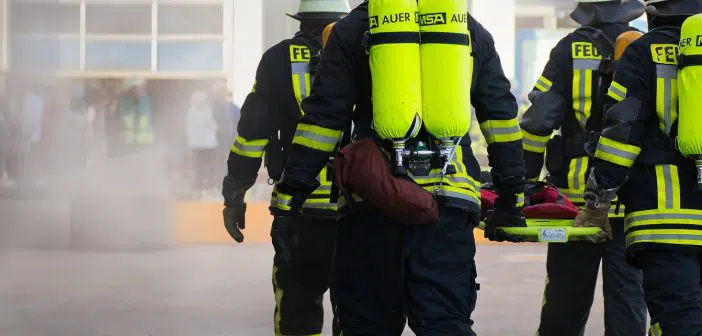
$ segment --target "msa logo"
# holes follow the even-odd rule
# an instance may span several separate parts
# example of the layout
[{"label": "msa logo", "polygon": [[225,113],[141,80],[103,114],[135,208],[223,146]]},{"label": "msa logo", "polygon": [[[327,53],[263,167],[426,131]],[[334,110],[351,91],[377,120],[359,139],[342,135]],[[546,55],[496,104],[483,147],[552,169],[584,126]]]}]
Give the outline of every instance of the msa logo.
[{"label": "msa logo", "polygon": [[677,65],[678,46],[674,44],[652,44],[651,46],[652,60],[656,63],[660,64]]},{"label": "msa logo", "polygon": [[430,13],[426,14],[423,14],[419,15],[419,24],[422,26],[426,26],[446,24],[447,22],[447,17],[446,13]]},{"label": "msa logo", "polygon": [[373,17],[369,17],[369,23],[370,29],[378,28],[379,27],[378,16],[371,16]]}]

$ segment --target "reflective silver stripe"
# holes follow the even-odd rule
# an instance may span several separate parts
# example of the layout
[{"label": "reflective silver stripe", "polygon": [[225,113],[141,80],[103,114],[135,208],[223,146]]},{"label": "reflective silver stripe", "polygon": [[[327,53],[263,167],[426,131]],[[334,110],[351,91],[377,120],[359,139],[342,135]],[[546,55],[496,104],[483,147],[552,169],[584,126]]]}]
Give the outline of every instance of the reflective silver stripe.
[{"label": "reflective silver stripe", "polygon": [[338,141],[338,139],[321,135],[307,131],[298,129],[295,134],[295,137],[300,137],[315,141],[316,142],[332,145],[336,145]]},{"label": "reflective silver stripe", "polygon": [[673,209],[673,187],[672,174],[671,169],[669,165],[662,166],[663,174],[663,178],[665,185],[665,197],[666,209]]},{"label": "reflective silver stripe", "polygon": [[671,81],[677,78],[677,67],[673,65],[661,64],[656,64],[657,78],[662,78],[664,83],[663,87],[664,93],[663,111],[664,125],[665,129],[664,132],[668,135],[670,135],[672,128],[672,98],[672,94]]},{"label": "reflective silver stripe", "polygon": [[608,154],[634,161],[637,159],[637,155],[606,145],[601,142],[598,145],[597,150]]},{"label": "reflective silver stripe", "polygon": [[315,191],[331,191],[331,185],[323,185],[319,186],[316,190],[315,188]]},{"label": "reflective silver stripe", "polygon": [[580,183],[580,179],[581,171],[584,169],[583,164],[584,158],[577,158],[576,161],[575,171],[573,175],[573,189],[580,190],[581,188]]},{"label": "reflective silver stripe", "polygon": [[573,67],[574,69],[585,70],[591,70],[595,71],[599,69],[599,66],[601,61],[600,60],[588,59],[577,59],[573,60]]},{"label": "reflective silver stripe", "polygon": [[[459,177],[447,175],[443,177],[443,181],[446,181],[456,183],[463,183],[468,184],[475,189],[481,188],[477,182],[475,182],[468,178],[464,177]],[[438,181],[441,177],[441,174],[435,173],[427,176],[415,177],[421,181],[433,179]],[[428,181],[424,183],[432,183]]]},{"label": "reflective silver stripe", "polygon": [[547,144],[547,142],[539,142],[535,141],[525,138],[523,138],[523,143],[538,148],[546,148]]},{"label": "reflective silver stripe", "polygon": [[626,98],[627,93],[621,90],[613,85],[612,84],[608,90],[619,96],[622,98]]},{"label": "reflective silver stripe", "polygon": [[511,127],[505,128],[496,128],[492,127],[488,128],[485,130],[488,134],[493,135],[498,134],[502,135],[509,134],[520,133],[521,131],[519,125]]},{"label": "reflective silver stripe", "polygon": [[652,220],[689,220],[698,221],[702,222],[702,214],[674,214],[664,213],[662,214],[650,214],[646,215],[634,216],[627,217],[626,222],[627,224],[631,224],[643,221]]},{"label": "reflective silver stripe", "polygon": [[305,208],[314,209],[318,209],[335,208],[337,207],[337,204],[331,203],[304,203],[302,207]]},{"label": "reflective silver stripe", "polygon": [[301,100],[307,97],[307,89],[305,77],[309,72],[309,63],[305,62],[292,62],[291,65],[291,70],[293,75],[297,75],[299,80],[299,85]]},{"label": "reflective silver stripe", "polygon": [[660,240],[693,240],[702,241],[702,234],[698,235],[686,234],[656,234],[634,235],[631,234],[626,237],[627,245],[630,245],[637,242],[648,240],[648,241],[653,240],[653,241]]},{"label": "reflective silver stripe", "polygon": [[238,141],[235,141],[233,145],[236,148],[244,152],[262,152],[264,151],[266,146],[264,144],[263,146],[257,145],[247,145],[243,144]]},{"label": "reflective silver stripe", "polygon": [[476,204],[480,204],[478,199],[476,197],[469,195],[461,193],[451,191],[443,190],[438,190],[437,195],[445,197],[455,198],[460,199],[471,202]]}]

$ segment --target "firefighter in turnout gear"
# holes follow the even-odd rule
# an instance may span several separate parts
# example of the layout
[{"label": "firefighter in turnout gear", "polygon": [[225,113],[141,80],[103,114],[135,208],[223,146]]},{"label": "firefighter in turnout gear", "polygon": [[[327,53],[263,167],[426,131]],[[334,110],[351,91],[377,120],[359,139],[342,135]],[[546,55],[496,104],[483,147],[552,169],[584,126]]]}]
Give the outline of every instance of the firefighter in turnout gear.
[{"label": "firefighter in turnout gear", "polygon": [[[487,140],[492,172],[500,193],[497,209],[489,226],[526,226],[520,210],[523,205],[524,169],[516,100],[511,93],[491,36],[467,11],[465,1],[409,0],[372,0],[363,3],[335,25],[325,49],[311,94],[301,105],[305,113],[299,124],[282,180],[276,186],[278,198],[287,200],[270,209],[277,218],[293,217],[319,184],[316,177],[326,164],[339,139],[350,138],[350,143],[339,152],[368,145],[366,153],[382,152],[379,160],[346,172],[337,154],[335,161],[337,171],[368,178],[360,190],[377,188],[383,192],[386,184],[402,185],[404,180],[416,189],[395,196],[411,200],[425,193],[438,204],[438,220],[424,225],[390,218],[389,212],[398,199],[391,197],[376,203],[350,192],[342,193],[339,201],[341,214],[331,287],[341,331],[346,336],[371,335],[401,335],[407,321],[416,334],[427,336],[450,335],[473,335],[471,316],[476,301],[475,243],[472,231],[479,221],[479,185],[480,167],[471,150],[467,127],[471,103],[475,108],[481,129]],[[466,104],[466,97],[441,101],[440,94],[460,94],[470,89],[467,105],[438,107],[441,102]],[[440,119],[440,112],[450,110],[458,117]],[[430,71],[436,63],[451,66],[445,70]],[[449,147],[451,154],[446,160],[439,151]],[[447,56],[443,62],[431,61],[437,55]],[[440,136],[454,137],[443,142],[438,140]],[[296,244],[295,239],[287,239],[290,245]],[[353,121],[353,134],[347,133]],[[431,159],[420,153],[433,153]]]},{"label": "firefighter in turnout gear", "polygon": [[[621,34],[634,30],[628,23],[644,14],[644,5],[637,0],[580,0],[570,16],[582,26],[562,39],[552,51],[548,62],[529,96],[532,104],[522,117],[521,124],[527,179],[537,180],[545,162],[549,175],[548,179],[555,185],[577,206],[583,206],[587,172],[591,166],[591,159],[586,151],[585,145],[590,132],[599,132],[604,111],[604,98],[614,71],[614,43]],[[547,258],[547,277],[538,336],[582,336],[590,312],[601,262],[603,271],[606,335],[643,335],[646,331],[646,310],[641,281],[641,272],[626,263],[623,220],[623,212],[617,215],[613,211],[610,215],[614,231],[614,240],[605,243],[573,242],[562,244],[549,244]],[[551,136],[556,129],[560,129],[560,135]]]},{"label": "firefighter in turnout gear", "polygon": [[702,288],[700,284],[700,264],[702,237],[702,191],[696,188],[696,173],[695,161],[682,155],[678,149],[683,147],[678,122],[684,114],[699,114],[699,103],[695,103],[692,109],[686,109],[680,98],[683,92],[691,92],[693,99],[699,99],[699,80],[689,82],[678,74],[689,69],[683,67],[677,52],[696,45],[695,38],[702,34],[699,24],[688,27],[682,24],[689,16],[702,12],[702,2],[695,0],[648,1],[646,9],[650,31],[627,48],[619,62],[615,76],[607,94],[609,103],[614,105],[605,113],[603,129],[597,141],[593,141],[594,167],[588,178],[585,194],[586,208],[576,219],[576,225],[604,227],[608,225],[601,215],[613,208],[613,199],[617,192],[626,209],[625,225],[626,255],[630,263],[642,269],[644,290],[648,308],[652,321],[651,335],[702,335]]},{"label": "firefighter in turnout gear", "polygon": [[[300,104],[309,94],[322,46],[322,33],[325,27],[347,14],[351,10],[346,0],[307,1],[303,0],[297,14],[290,16],[301,22],[300,30],[293,38],[282,41],[265,52],[260,62],[253,88],[243,104],[238,129],[228,160],[228,173],[223,182],[223,195],[225,200],[224,219],[227,230],[237,242],[242,242],[244,238],[246,204],[244,198],[246,191],[255,183],[260,166],[264,160],[271,180],[279,179],[288,156],[298,120],[303,115]],[[318,174],[320,183],[303,206],[304,215],[295,218],[294,233],[304,247],[291,259],[286,250],[281,248],[278,240],[273,240],[275,251],[272,279],[276,302],[274,315],[275,335],[281,336],[320,335],[323,325],[323,295],[328,290],[334,244],[337,229],[336,220],[337,205],[330,199],[331,189],[331,171],[325,168]],[[272,233],[286,230],[291,226],[283,221],[275,220],[272,227]],[[272,196],[275,202],[275,192]]]}]

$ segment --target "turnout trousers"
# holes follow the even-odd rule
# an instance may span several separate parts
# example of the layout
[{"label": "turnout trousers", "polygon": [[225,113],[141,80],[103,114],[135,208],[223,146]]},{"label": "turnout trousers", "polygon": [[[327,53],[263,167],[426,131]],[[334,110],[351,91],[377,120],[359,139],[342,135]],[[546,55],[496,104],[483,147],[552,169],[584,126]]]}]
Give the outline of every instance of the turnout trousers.
[{"label": "turnout trousers", "polygon": [[702,249],[689,247],[689,252],[682,250],[678,251],[663,247],[659,249],[648,249],[636,253],[636,263],[643,268],[643,282],[646,295],[646,302],[651,316],[652,324],[649,336],[702,336],[702,294],[700,260]]},{"label": "turnout trousers", "polygon": [[439,223],[419,226],[411,226],[385,218],[374,209],[345,216],[340,221],[331,287],[335,310],[343,336],[400,336],[407,322],[417,336],[475,335],[471,328],[471,314],[475,306],[476,292],[474,255],[476,251],[473,229],[478,222],[478,215],[454,209],[441,208]]},{"label": "turnout trousers", "polygon": [[276,302],[274,316],[275,336],[312,336],[321,335],[324,318],[323,297],[329,286],[336,235],[338,226],[334,218],[322,219],[305,216],[297,216],[295,225],[300,231],[298,248],[291,253],[293,259],[287,264],[280,263],[276,253],[274,260],[272,279],[275,298]]},{"label": "turnout trousers", "polygon": [[583,336],[594,298],[597,279],[601,261],[603,281],[605,336],[633,336],[646,334],[647,313],[642,284],[642,272],[626,262],[625,251],[624,227],[622,218],[611,218],[613,233],[613,240],[603,244],[595,244],[584,242],[572,242],[564,244],[549,244],[547,260],[547,277],[541,314],[538,336]]}]

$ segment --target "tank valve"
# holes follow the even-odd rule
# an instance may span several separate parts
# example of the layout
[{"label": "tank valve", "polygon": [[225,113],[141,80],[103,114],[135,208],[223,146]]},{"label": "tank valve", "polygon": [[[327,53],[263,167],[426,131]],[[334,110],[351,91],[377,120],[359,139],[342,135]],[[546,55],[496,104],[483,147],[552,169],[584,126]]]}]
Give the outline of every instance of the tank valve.
[{"label": "tank valve", "polygon": [[393,174],[397,176],[406,174],[406,168],[404,167],[403,156],[404,155],[406,142],[403,140],[393,140],[394,161]]},{"label": "tank valve", "polygon": [[700,190],[702,190],[702,156],[698,156],[696,160],[697,174],[697,188]]}]

